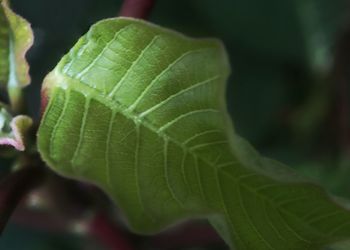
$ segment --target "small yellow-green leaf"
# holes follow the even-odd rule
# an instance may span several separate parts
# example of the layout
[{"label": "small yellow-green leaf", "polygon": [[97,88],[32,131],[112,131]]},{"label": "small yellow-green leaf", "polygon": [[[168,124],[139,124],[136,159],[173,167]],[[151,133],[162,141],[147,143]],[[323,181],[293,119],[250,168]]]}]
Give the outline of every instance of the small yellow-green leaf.
[{"label": "small yellow-green leaf", "polygon": [[7,0],[0,0],[0,85],[7,87],[12,104],[16,105],[19,101],[21,88],[30,83],[29,67],[25,57],[26,53],[33,44],[33,34],[29,23],[10,9],[9,4]]},{"label": "small yellow-green leaf", "polygon": [[25,145],[24,141],[26,133],[32,124],[32,120],[30,117],[23,115],[19,115],[15,117],[11,117],[11,115],[4,108],[0,108],[0,145],[6,145],[14,147],[17,151],[25,151]]}]

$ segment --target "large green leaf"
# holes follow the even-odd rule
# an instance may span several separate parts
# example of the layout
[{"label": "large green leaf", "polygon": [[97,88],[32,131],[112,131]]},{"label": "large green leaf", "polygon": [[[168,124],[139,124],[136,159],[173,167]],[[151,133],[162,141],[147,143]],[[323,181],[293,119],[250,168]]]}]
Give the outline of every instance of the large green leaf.
[{"label": "large green leaf", "polygon": [[33,43],[33,34],[29,23],[21,17],[13,12],[10,8],[7,0],[0,0],[0,85],[8,87],[10,97],[12,104],[16,106],[19,105],[21,88],[30,83],[30,77],[28,73],[29,67],[25,57],[26,53]]},{"label": "large green leaf", "polygon": [[143,233],[154,233],[180,220],[192,217],[207,217],[229,245],[238,249],[317,249],[330,243],[350,238],[350,212],[336,203],[319,187],[299,177],[283,165],[262,157],[244,140],[235,134],[226,112],[224,95],[225,82],[230,70],[225,51],[219,41],[210,39],[196,40],[145,22],[133,19],[117,18],[99,22],[90,29],[46,78],[43,89],[43,98],[49,100],[38,133],[38,147],[43,158],[51,168],[65,176],[95,183],[107,192],[123,210],[133,230]]}]

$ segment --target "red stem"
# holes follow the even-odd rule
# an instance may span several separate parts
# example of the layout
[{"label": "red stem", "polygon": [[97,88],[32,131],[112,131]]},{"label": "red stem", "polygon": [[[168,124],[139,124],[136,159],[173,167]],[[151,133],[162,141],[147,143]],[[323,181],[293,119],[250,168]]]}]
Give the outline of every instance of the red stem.
[{"label": "red stem", "polygon": [[124,2],[121,8],[119,15],[121,16],[137,18],[142,19],[147,19],[154,5],[155,1],[156,0],[124,0]]},{"label": "red stem", "polygon": [[103,244],[107,247],[108,250],[133,250],[133,248],[121,230],[104,215],[103,214],[99,214],[94,218],[90,226],[90,233]]},{"label": "red stem", "polygon": [[44,181],[46,173],[43,168],[29,166],[21,169],[11,174],[1,181],[0,186],[0,235],[5,227],[10,217],[23,197],[27,195],[30,191],[39,185]]}]

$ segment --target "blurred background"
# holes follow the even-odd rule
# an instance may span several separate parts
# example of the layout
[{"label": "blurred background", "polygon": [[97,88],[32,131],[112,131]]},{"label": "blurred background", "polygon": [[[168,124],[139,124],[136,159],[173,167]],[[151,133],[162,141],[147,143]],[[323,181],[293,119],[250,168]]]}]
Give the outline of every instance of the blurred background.
[{"label": "blurred background", "polygon": [[[158,1],[149,20],[194,37],[217,37],[223,40],[230,57],[232,73],[227,85],[227,104],[237,133],[246,138],[264,155],[278,160],[319,182],[335,195],[350,199],[350,102],[350,2],[343,0],[197,0]],[[128,232],[119,213],[102,193],[94,188],[63,179],[52,174],[51,187],[34,192],[15,212],[0,241],[0,249],[23,250],[78,250],[185,249],[227,249],[215,232],[204,222],[193,222],[182,225],[155,236],[138,236]],[[40,87],[44,76],[55,66],[58,61],[88,29],[93,23],[104,18],[117,16],[122,0],[30,0],[11,0],[14,10],[31,22],[35,36],[35,44],[27,56],[31,67],[32,84],[26,88],[26,95],[31,115],[39,120]],[[112,221],[97,211],[107,211],[114,216]]]}]

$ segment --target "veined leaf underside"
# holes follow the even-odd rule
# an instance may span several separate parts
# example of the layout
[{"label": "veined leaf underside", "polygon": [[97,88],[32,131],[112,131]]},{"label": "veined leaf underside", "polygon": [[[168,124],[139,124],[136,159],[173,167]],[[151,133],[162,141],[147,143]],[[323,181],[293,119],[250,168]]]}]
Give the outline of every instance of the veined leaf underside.
[{"label": "veined leaf underside", "polygon": [[39,150],[50,167],[63,175],[92,182],[98,185],[108,193],[123,210],[132,228],[143,233],[153,233],[180,220],[194,216],[207,217],[227,242],[238,249],[317,249],[326,244],[348,238],[350,233],[350,213],[335,203],[316,185],[295,179],[275,171],[285,167],[259,156],[246,142],[234,133],[225,109],[224,88],[229,72],[229,66],[224,49],[218,41],[210,39],[196,40],[142,21],[124,18],[105,20],[93,26],[87,34],[83,36],[46,79],[44,87],[49,95],[50,100],[41,123],[38,136]]}]

